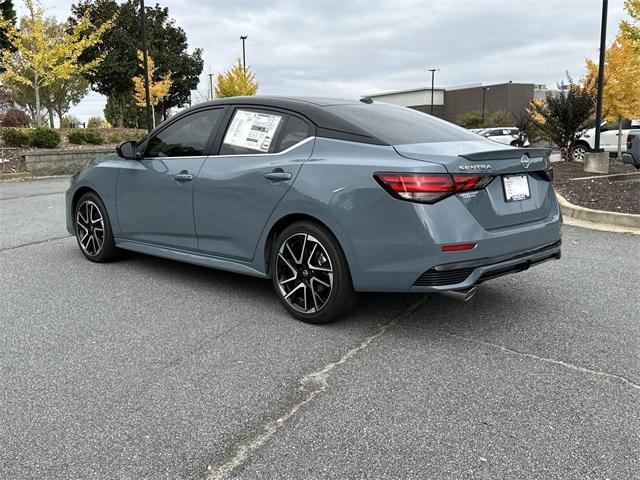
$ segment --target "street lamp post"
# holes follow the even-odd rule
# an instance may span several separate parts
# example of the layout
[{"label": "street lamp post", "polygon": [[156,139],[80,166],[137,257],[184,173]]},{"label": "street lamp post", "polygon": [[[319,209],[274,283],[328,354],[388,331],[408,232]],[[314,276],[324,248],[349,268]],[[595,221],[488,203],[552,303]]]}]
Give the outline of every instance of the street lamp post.
[{"label": "street lamp post", "polygon": [[242,35],[240,38],[242,42],[242,46],[243,64],[243,69],[245,72],[246,74],[246,57],[245,44],[245,40],[249,37],[245,35]]},{"label": "street lamp post", "polygon": [[431,103],[430,114],[433,115],[434,113],[434,84],[435,72],[440,70],[438,69],[429,69],[428,71],[432,72],[431,73]]},{"label": "street lamp post", "polygon": [[597,85],[596,114],[595,139],[594,152],[600,152],[604,151],[600,147],[601,128],[602,120],[602,104],[605,62],[606,40],[606,28],[608,5],[608,0],[603,0],[602,9],[601,32],[600,44],[599,61]]},{"label": "street lamp post", "polygon": [[141,0],[140,10],[141,24],[141,39],[143,55],[144,86],[145,90],[146,113],[147,127],[149,133],[152,129],[152,124],[153,124],[150,98],[149,83],[148,57],[146,40],[145,17],[145,11],[144,0]]},{"label": "street lamp post", "polygon": [[489,89],[490,91],[490,87],[483,87],[482,107],[482,126],[484,129],[485,123],[485,111],[486,97],[486,93]]}]

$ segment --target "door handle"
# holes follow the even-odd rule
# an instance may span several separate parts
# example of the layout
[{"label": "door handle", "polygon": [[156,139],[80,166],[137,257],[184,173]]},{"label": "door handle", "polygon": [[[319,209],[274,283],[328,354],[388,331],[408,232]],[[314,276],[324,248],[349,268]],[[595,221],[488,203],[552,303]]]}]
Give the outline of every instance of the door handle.
[{"label": "door handle", "polygon": [[185,171],[184,171],[174,176],[174,179],[179,182],[182,182],[191,181],[194,179],[194,175],[189,173]]},{"label": "door handle", "polygon": [[277,181],[290,180],[292,177],[291,173],[287,172],[279,171],[274,171],[264,175],[264,179],[265,178],[272,181]]}]

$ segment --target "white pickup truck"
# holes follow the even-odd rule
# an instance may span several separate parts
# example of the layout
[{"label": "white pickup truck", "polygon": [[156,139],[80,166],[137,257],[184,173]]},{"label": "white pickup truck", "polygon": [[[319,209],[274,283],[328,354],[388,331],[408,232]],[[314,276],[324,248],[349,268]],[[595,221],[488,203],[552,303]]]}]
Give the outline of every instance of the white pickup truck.
[{"label": "white pickup truck", "polygon": [[[600,147],[611,154],[615,154],[618,149],[618,140],[620,134],[622,137],[622,150],[624,151],[626,147],[626,140],[630,130],[640,128],[640,119],[630,120],[626,119],[622,121],[622,133],[619,132],[618,124],[603,123],[601,129]],[[574,161],[583,161],[586,153],[592,151],[595,147],[595,127],[584,131],[580,138],[573,143],[570,150],[571,156]]]}]

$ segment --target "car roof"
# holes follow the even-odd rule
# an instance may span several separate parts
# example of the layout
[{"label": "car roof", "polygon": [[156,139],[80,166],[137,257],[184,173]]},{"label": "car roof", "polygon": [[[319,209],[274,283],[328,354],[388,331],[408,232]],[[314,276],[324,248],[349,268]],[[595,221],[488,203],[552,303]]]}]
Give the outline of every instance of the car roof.
[{"label": "car roof", "polygon": [[256,107],[277,108],[287,110],[302,115],[313,123],[321,130],[319,134],[333,138],[352,140],[381,145],[387,145],[386,143],[367,132],[325,107],[340,105],[363,105],[359,100],[336,98],[283,96],[270,96],[257,95],[251,96],[229,97],[203,102],[186,109],[179,113],[176,117],[181,116],[195,110],[215,106],[235,105]]}]

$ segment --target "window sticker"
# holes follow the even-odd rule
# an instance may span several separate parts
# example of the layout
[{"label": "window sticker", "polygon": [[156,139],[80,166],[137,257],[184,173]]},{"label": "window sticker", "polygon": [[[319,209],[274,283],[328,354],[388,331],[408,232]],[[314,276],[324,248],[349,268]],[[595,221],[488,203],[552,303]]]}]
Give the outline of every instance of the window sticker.
[{"label": "window sticker", "polygon": [[246,148],[268,153],[276,131],[283,116],[268,113],[237,110],[232,122],[225,136],[224,143],[228,145]]}]

